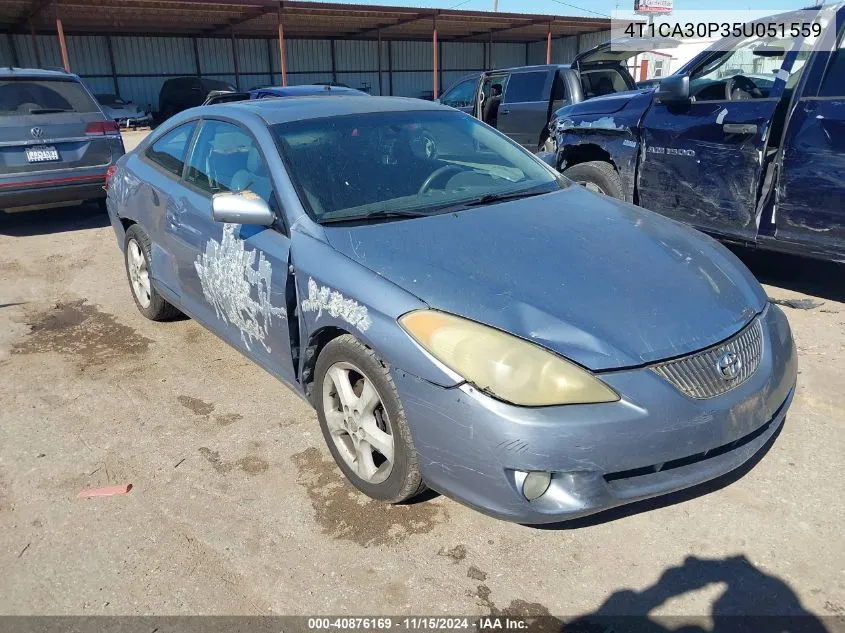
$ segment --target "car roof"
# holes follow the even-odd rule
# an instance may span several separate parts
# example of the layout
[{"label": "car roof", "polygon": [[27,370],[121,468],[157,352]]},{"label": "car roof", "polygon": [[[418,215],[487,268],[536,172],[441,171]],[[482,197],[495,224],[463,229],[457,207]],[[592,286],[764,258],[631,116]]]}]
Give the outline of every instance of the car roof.
[{"label": "car roof", "polygon": [[0,78],[26,78],[49,79],[66,79],[79,81],[79,77],[74,74],[66,72],[63,70],[53,70],[33,68],[0,67]]},{"label": "car roof", "polygon": [[256,93],[268,93],[280,96],[315,95],[330,95],[339,94],[364,95],[367,93],[348,87],[334,86],[330,86],[320,85],[273,86],[260,88],[250,91]]},{"label": "car roof", "polygon": [[339,95],[293,97],[285,99],[262,99],[204,106],[202,110],[208,108],[208,112],[220,115],[228,114],[234,118],[246,111],[251,112],[261,117],[269,125],[307,119],[314,119],[348,115],[390,112],[425,111],[442,111],[453,112],[453,109],[428,101],[413,98],[393,97],[382,97],[363,99],[357,96]]},{"label": "car roof", "polygon": [[546,64],[542,65],[521,66],[487,71],[492,74],[502,72],[508,72],[541,71],[557,70],[563,68],[569,68],[570,64]]}]

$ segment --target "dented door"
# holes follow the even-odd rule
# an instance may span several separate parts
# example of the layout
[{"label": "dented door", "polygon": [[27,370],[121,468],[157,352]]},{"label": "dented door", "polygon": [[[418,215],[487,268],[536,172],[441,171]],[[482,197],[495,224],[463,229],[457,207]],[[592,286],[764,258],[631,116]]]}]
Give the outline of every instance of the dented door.
[{"label": "dented door", "polygon": [[286,299],[290,238],[275,228],[215,222],[212,216],[212,198],[215,193],[251,191],[265,200],[272,209],[279,210],[266,162],[254,137],[244,128],[231,121],[205,120],[197,135],[185,169],[178,216],[170,226],[177,263],[182,305],[192,316],[282,380],[293,381],[293,369]]},{"label": "dented door", "polygon": [[[778,184],[777,203],[773,216],[776,240],[790,243],[804,252],[839,258],[845,257],[845,135],[845,24],[840,29],[837,50],[829,55],[817,55],[812,62],[813,70],[811,84],[796,104],[789,122],[784,140],[783,165]],[[840,24],[845,23],[845,9],[840,9]]]},{"label": "dented door", "polygon": [[756,100],[694,102],[681,109],[661,104],[653,105],[644,120],[638,184],[640,205],[714,234],[753,240],[757,231],[755,212],[758,185],[762,172],[761,158],[770,121],[778,102],[777,98]]}]

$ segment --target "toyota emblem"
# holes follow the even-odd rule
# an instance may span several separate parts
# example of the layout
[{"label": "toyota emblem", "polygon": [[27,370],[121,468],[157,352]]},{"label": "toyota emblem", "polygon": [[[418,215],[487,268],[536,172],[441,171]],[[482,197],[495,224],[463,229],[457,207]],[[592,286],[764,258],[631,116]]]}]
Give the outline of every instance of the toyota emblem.
[{"label": "toyota emblem", "polygon": [[37,139],[39,139],[43,137],[43,129],[40,127],[33,127],[30,131],[32,136]]},{"label": "toyota emblem", "polygon": [[717,363],[717,369],[724,380],[728,381],[734,379],[738,376],[742,366],[742,360],[738,355],[730,351],[726,351],[719,359]]}]

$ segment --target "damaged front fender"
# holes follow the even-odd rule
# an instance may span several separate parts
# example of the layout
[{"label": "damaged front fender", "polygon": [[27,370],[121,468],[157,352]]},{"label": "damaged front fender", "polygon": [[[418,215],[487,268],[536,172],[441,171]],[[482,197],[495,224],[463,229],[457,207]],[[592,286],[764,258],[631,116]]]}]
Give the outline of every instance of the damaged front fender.
[{"label": "damaged front fender", "polygon": [[[300,337],[304,343],[312,340],[314,334],[324,330],[344,331],[349,333],[377,352],[386,363],[436,385],[450,387],[463,382],[456,375],[441,365],[421,349],[399,325],[397,319],[407,312],[429,308],[426,303],[393,283],[346,257],[320,239],[300,232],[292,232],[291,263],[294,269]],[[307,380],[308,351],[307,346],[300,360],[299,376]]]}]

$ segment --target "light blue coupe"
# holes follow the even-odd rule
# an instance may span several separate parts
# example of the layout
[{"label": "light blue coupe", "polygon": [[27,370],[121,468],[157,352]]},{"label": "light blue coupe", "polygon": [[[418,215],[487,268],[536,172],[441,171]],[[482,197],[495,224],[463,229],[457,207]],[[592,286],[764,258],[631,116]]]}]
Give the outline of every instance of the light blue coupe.
[{"label": "light blue coupe", "polygon": [[783,422],[796,385],[796,352],[787,321],[746,268],[730,252],[710,238],[651,212],[589,192],[565,179],[504,136],[464,113],[418,99],[334,97],[267,100],[193,108],[168,120],[119,163],[108,184],[108,207],[138,309],[150,319],[164,320],[181,310],[293,388],[315,407],[329,449],[346,477],[365,494],[391,503],[406,501],[428,486],[496,517],[527,523],[560,521],[694,485],[737,468],[771,441]]}]

